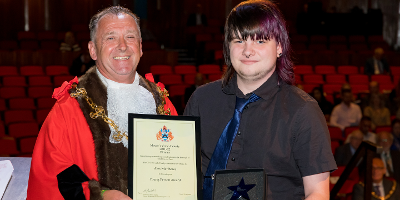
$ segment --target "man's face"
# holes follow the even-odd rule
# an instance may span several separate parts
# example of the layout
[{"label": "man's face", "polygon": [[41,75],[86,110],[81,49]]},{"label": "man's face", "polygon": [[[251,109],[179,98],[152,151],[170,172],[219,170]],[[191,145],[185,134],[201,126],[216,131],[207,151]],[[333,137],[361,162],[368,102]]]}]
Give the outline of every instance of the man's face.
[{"label": "man's face", "polygon": [[382,160],[378,158],[374,158],[373,160],[372,167],[372,176],[373,182],[378,183],[382,181],[383,177],[386,172],[386,170],[384,166],[384,164]]},{"label": "man's face", "polygon": [[393,131],[392,129],[393,134],[397,137],[400,137],[400,123],[395,123],[393,126]]},{"label": "man's face", "polygon": [[351,101],[352,103],[353,97],[353,96],[351,92],[344,92],[342,95],[342,99],[345,104],[350,105]]},{"label": "man's face", "polygon": [[282,51],[281,45],[276,43],[275,39],[271,38],[270,40],[252,40],[250,36],[246,40],[240,39],[235,39],[230,42],[230,56],[231,62],[234,68],[238,75],[238,81],[247,82],[252,81],[256,81],[265,82],[272,75],[275,70],[276,66],[276,61],[278,56]]},{"label": "man's face", "polygon": [[354,149],[358,149],[358,147],[359,147],[363,140],[363,136],[361,132],[354,132],[351,137],[350,140],[350,144]]},{"label": "man's face", "polygon": [[390,135],[387,135],[391,133],[380,133],[379,136],[379,143],[378,143],[381,147],[382,145],[383,150],[387,152],[388,151],[389,151],[391,146],[393,142],[389,136]]},{"label": "man's face", "polygon": [[142,55],[141,40],[139,30],[135,21],[132,16],[125,14],[121,14],[117,16],[112,14],[109,14],[101,18],[99,22],[95,38],[96,45],[91,40],[89,43],[89,49],[92,59],[95,60],[99,71],[107,78],[116,82],[125,83],[133,83],[137,66]]},{"label": "man's face", "polygon": [[367,120],[362,120],[360,123],[360,131],[365,135],[367,134],[371,127],[371,121]]}]

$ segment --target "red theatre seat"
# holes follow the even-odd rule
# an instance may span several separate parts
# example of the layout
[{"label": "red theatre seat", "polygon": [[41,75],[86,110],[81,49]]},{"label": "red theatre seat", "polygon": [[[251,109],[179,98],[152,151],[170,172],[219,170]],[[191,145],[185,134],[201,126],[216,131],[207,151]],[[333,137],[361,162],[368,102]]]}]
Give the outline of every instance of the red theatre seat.
[{"label": "red theatre seat", "polygon": [[358,74],[359,72],[359,70],[357,66],[348,66],[344,65],[342,66],[338,66],[338,73],[341,74],[347,74],[345,75],[354,74]]},{"label": "red theatre seat", "polygon": [[392,84],[391,76],[390,75],[386,75],[380,74],[378,75],[371,75],[371,81],[375,81],[381,84]]},{"label": "red theatre seat", "polygon": [[342,141],[344,140],[342,130],[340,128],[332,126],[328,126],[328,128],[330,135],[332,141],[336,140],[337,141]]},{"label": "red theatre seat", "polygon": [[0,99],[0,111],[4,111],[7,110],[7,107],[4,99]]},{"label": "red theatre seat", "polygon": [[18,49],[18,45],[17,41],[11,40],[3,40],[5,41],[0,41],[0,49],[9,51],[10,50],[16,50]]},{"label": "red theatre seat", "polygon": [[312,74],[314,73],[313,69],[311,65],[296,65],[294,68],[295,75],[296,74]]},{"label": "red theatre seat", "polygon": [[56,41],[54,40],[50,40],[48,41],[41,41],[40,45],[41,47],[41,49],[50,50],[58,50],[60,48],[60,44]]},{"label": "red theatre seat", "polygon": [[192,65],[179,65],[174,67],[174,72],[177,74],[196,74],[197,72],[196,70],[196,66]]},{"label": "red theatre seat", "polygon": [[307,93],[311,93],[312,91],[315,87],[319,87],[319,85],[317,84],[303,84],[302,87],[303,85],[303,90]]},{"label": "red theatre seat", "polygon": [[327,94],[334,94],[336,91],[336,93],[340,93],[342,85],[340,84],[324,84],[323,87],[323,91]]},{"label": "red theatre seat", "polygon": [[68,82],[73,79],[74,79],[74,76],[68,75],[61,75],[57,76],[54,76],[53,80],[54,84],[53,83],[54,87],[60,87],[63,83],[63,82],[67,81]]},{"label": "red theatre seat", "polygon": [[354,94],[363,93],[368,93],[369,91],[369,85],[367,84],[351,84],[352,93]]},{"label": "red theatre seat", "polygon": [[400,75],[400,66],[390,66],[390,70],[392,75]]},{"label": "red theatre seat", "polygon": [[21,153],[32,153],[34,148],[37,137],[29,137],[25,138],[21,138],[19,142],[20,146]]},{"label": "red theatre seat", "polygon": [[210,65],[199,65],[198,69],[199,73],[206,74],[212,74],[221,73],[220,66],[218,65],[208,64]]},{"label": "red theatre seat", "polygon": [[0,98],[9,99],[9,98],[13,98],[26,97],[26,92],[24,87],[1,87],[0,90]]},{"label": "red theatre seat", "polygon": [[45,109],[52,108],[56,101],[56,99],[49,97],[44,97],[42,98],[37,98],[37,108],[40,109]]},{"label": "red theatre seat", "polygon": [[181,75],[175,74],[161,74],[159,78],[160,82],[164,84],[165,85],[171,85],[178,84],[182,84],[182,79]]},{"label": "red theatre seat", "polygon": [[189,87],[191,85],[184,84],[181,84],[177,85],[171,85],[169,88],[169,94],[171,97],[176,96],[183,96],[185,93],[185,89]]},{"label": "red theatre seat", "polygon": [[22,40],[24,41],[20,41],[20,46],[21,50],[35,50],[39,49],[39,44],[37,40]]},{"label": "red theatre seat", "polygon": [[43,32],[38,32],[37,35],[37,39],[40,40],[55,40],[56,38],[56,33],[53,31],[41,31]]},{"label": "red theatre seat", "polygon": [[69,75],[69,68],[68,66],[58,65],[51,65],[53,66],[48,66],[45,68],[46,74],[47,75],[51,76],[62,75]]},{"label": "red theatre seat", "polygon": [[40,66],[23,66],[20,68],[20,72],[22,76],[33,76],[44,75],[43,68]]},{"label": "red theatre seat", "polygon": [[346,76],[343,74],[328,74],[324,77],[326,78],[326,83],[335,84],[342,84],[346,83]]},{"label": "red theatre seat", "polygon": [[320,74],[307,74],[303,75],[303,81],[304,83],[313,84],[324,84],[323,76]]},{"label": "red theatre seat", "polygon": [[357,126],[352,126],[350,127],[346,127],[344,130],[345,135],[345,139],[347,139],[348,135],[349,135],[354,131],[359,129],[359,127]]},{"label": "red theatre seat", "polygon": [[185,74],[184,77],[184,82],[185,84],[189,84],[191,85],[195,84],[195,80],[196,74]]},{"label": "red theatre seat", "polygon": [[51,77],[49,76],[30,76],[29,79],[29,86],[51,86],[53,85],[51,81]]},{"label": "red theatre seat", "polygon": [[315,66],[315,73],[320,74],[336,74],[336,70],[334,66],[330,65],[319,65]]},{"label": "red theatre seat", "polygon": [[391,126],[377,126],[376,129],[375,133],[376,131],[376,133],[383,132],[383,131],[391,133],[392,131],[392,130]]},{"label": "red theatre seat", "polygon": [[352,74],[348,76],[349,82],[351,84],[367,84],[368,86],[369,82],[369,79],[368,75],[360,74]]},{"label": "red theatre seat", "polygon": [[4,120],[6,125],[8,125],[12,123],[21,122],[31,122],[35,121],[34,119],[32,110],[8,110],[4,112]]},{"label": "red theatre seat", "polygon": [[16,143],[15,139],[11,137],[8,137],[0,139],[0,154],[3,155],[12,155],[19,154],[19,151],[17,150]]},{"label": "red theatre seat", "polygon": [[34,39],[36,39],[36,35],[35,32],[25,31],[21,31],[17,33],[18,40]]},{"label": "red theatre seat", "polygon": [[9,106],[10,110],[32,110],[36,109],[35,103],[33,98],[11,98],[13,99],[9,99]]},{"label": "red theatre seat", "polygon": [[6,86],[19,86],[23,87],[27,86],[26,82],[26,78],[23,76],[5,76],[7,77],[3,77],[3,85]]},{"label": "red theatre seat", "polygon": [[28,96],[32,98],[47,97],[52,97],[53,91],[54,90],[52,86],[36,86],[32,87],[29,87],[28,90]]},{"label": "red theatre seat", "polygon": [[216,73],[218,74],[209,74],[208,77],[209,82],[210,81],[214,81],[218,80],[222,78],[222,74],[220,73]]},{"label": "red theatre seat", "polygon": [[42,124],[45,120],[51,109],[39,109],[37,110],[36,111],[36,120],[38,124]]},{"label": "red theatre seat", "polygon": [[19,75],[18,70],[19,69],[15,66],[0,66],[0,76],[17,76]]},{"label": "red theatre seat", "polygon": [[172,71],[172,67],[168,65],[152,65],[150,68],[150,72],[154,75],[168,74],[172,74],[173,73]]},{"label": "red theatre seat", "polygon": [[336,148],[340,146],[340,143],[337,141],[331,141],[331,148],[333,155],[335,152]]},{"label": "red theatre seat", "polygon": [[39,132],[39,128],[38,123],[34,122],[23,122],[19,123],[15,123],[8,125],[9,135],[15,138],[25,137],[30,136],[37,136]]}]

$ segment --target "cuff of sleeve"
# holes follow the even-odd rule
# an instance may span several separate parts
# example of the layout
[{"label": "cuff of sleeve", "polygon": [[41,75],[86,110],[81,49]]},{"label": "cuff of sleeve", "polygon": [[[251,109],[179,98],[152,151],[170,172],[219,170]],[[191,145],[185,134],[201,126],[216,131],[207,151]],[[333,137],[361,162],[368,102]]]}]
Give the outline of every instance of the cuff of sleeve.
[{"label": "cuff of sleeve", "polygon": [[89,181],[90,198],[90,200],[101,200],[103,199],[102,194],[102,190],[107,190],[110,188],[106,188],[102,186],[99,182],[93,179]]}]

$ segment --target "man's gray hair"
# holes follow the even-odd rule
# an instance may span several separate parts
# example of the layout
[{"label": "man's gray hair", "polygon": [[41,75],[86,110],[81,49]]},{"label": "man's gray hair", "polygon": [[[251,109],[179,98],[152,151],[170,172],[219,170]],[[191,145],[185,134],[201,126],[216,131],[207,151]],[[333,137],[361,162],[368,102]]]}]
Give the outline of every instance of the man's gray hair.
[{"label": "man's gray hair", "polygon": [[111,6],[100,11],[91,18],[89,25],[90,33],[90,37],[91,41],[95,43],[95,38],[98,26],[98,24],[101,18],[109,14],[112,14],[118,16],[118,15],[127,14],[133,17],[137,25],[139,33],[140,38],[141,37],[140,30],[139,22],[139,18],[130,10],[127,8],[120,6]]}]

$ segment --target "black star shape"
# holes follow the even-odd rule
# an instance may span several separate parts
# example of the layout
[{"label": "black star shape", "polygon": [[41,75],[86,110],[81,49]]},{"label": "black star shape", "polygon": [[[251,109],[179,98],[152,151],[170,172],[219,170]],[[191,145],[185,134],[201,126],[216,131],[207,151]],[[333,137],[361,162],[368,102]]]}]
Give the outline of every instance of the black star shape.
[{"label": "black star shape", "polygon": [[246,198],[244,199],[250,200],[250,199],[247,193],[250,190],[254,187],[256,186],[256,184],[252,184],[246,185],[245,184],[243,177],[242,178],[239,184],[240,185],[234,186],[230,186],[227,188],[233,191],[235,191],[234,192],[230,200],[236,200],[240,198],[241,197]]}]

